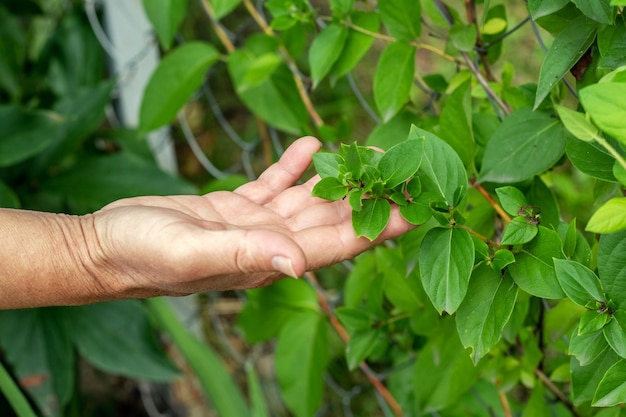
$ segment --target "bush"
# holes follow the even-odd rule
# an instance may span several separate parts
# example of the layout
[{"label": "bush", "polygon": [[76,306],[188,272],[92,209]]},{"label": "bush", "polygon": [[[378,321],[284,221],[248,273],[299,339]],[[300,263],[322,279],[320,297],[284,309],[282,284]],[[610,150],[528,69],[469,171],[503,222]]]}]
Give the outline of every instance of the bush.
[{"label": "bush", "polygon": [[[9,104],[1,106],[0,199],[4,205],[84,213],[118,197],[132,194],[194,192],[189,184],[160,172],[139,137],[178,118],[187,137],[186,119],[201,113],[199,125],[220,138],[214,146],[229,142],[249,177],[277,156],[292,138],[310,133],[323,139],[328,152],[315,155],[315,167],[323,179],[313,192],[322,198],[351,200],[355,232],[372,240],[385,225],[392,205],[419,228],[341,265],[306,274],[306,280],[284,280],[266,288],[248,291],[235,326],[248,347],[272,346],[275,376],[260,373],[251,357],[235,376],[246,374],[247,382],[232,378],[215,353],[184,331],[163,300],[2,313],[0,333],[5,363],[20,380],[40,372],[53,377],[44,384],[22,385],[42,415],[63,415],[74,394],[74,349],[100,369],[133,377],[168,380],[174,371],[155,344],[142,308],[173,339],[194,370],[219,416],[264,415],[338,415],[619,416],[626,401],[626,198],[625,125],[622,120],[626,105],[626,29],[622,1],[529,1],[525,7],[502,3],[394,0],[307,2],[303,0],[269,0],[256,7],[250,0],[178,1],[143,0],[165,55],[144,93],[139,129],[131,131],[112,129],[101,123],[114,83],[102,80],[102,55],[79,12],[61,16],[56,34],[40,53],[20,56],[30,21],[11,8],[1,9],[5,65],[0,67],[0,93]],[[218,180],[204,187],[210,191],[241,180],[214,156]],[[69,37],[82,41],[80,69],[70,62]],[[115,146],[98,149],[95,133]],[[5,377],[4,395],[18,399]],[[121,331],[130,316],[137,332]],[[273,384],[278,386],[281,402],[272,401]],[[111,169],[127,173],[119,178],[105,175]],[[362,145],[381,147],[386,153],[376,153]],[[207,99],[193,95],[203,86]],[[226,129],[221,134],[212,117]]]}]

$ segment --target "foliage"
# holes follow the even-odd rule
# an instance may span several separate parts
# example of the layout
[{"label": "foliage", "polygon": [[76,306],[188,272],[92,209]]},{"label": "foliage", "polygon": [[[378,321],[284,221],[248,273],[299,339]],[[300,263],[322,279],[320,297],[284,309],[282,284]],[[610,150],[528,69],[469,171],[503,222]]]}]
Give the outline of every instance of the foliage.
[{"label": "foliage", "polygon": [[[183,1],[143,0],[166,55],[145,90],[139,132],[108,132],[114,152],[98,150],[93,134],[98,130],[114,84],[101,81],[98,49],[77,13],[61,17],[58,33],[40,53],[21,54],[26,37],[16,10],[0,9],[4,32],[0,50],[12,59],[0,67],[0,83],[3,100],[0,151],[0,200],[6,205],[83,213],[120,196],[137,193],[194,192],[185,183],[160,173],[133,139],[156,127],[170,123],[198,88],[208,84],[206,71],[221,71],[271,150],[269,132],[285,140],[311,133],[323,139],[328,149],[312,157],[320,179],[312,195],[330,200],[347,199],[352,207],[355,234],[374,241],[395,209],[417,228],[396,240],[359,256],[345,269],[339,266],[248,292],[236,326],[250,346],[275,341],[274,364],[283,404],[296,417],[341,414],[337,404],[364,415],[620,416],[626,399],[626,247],[626,129],[622,119],[626,106],[626,28],[622,1],[529,0],[523,10],[509,3],[394,0],[380,2],[269,0],[259,10],[248,0],[202,0],[200,4],[213,31],[210,38],[172,44],[181,16],[192,16],[192,5]],[[18,378],[44,371],[52,374],[44,393],[28,390],[40,413],[57,416],[43,399],[52,392],[63,405],[71,394],[74,346],[86,359],[111,372],[122,372],[123,361],[84,322],[116,328],[115,323],[97,323],[104,305],[0,314],[1,332],[30,328],[39,350],[24,354],[23,337],[1,337],[6,362]],[[224,391],[215,391],[198,359],[217,360],[172,323],[158,300],[147,306],[193,363],[209,397],[223,396],[242,405],[241,396],[222,369],[216,377]],[[128,343],[151,366],[129,371],[136,377],[168,378],[171,371],[145,336]],[[247,367],[252,413],[260,416],[269,413],[253,368]],[[513,39],[522,32],[538,47],[550,40],[533,71],[529,57]],[[141,310],[138,303],[122,303],[112,308]],[[225,404],[221,410],[224,417],[242,412]],[[233,41],[227,28],[246,27]],[[358,402],[352,390],[368,392],[367,399]],[[111,165],[125,175],[106,177]],[[21,82],[36,61],[39,70]],[[83,47],[69,49],[69,36]],[[136,329],[146,329],[138,311]],[[74,334],[64,330],[68,323],[77,329]]]}]

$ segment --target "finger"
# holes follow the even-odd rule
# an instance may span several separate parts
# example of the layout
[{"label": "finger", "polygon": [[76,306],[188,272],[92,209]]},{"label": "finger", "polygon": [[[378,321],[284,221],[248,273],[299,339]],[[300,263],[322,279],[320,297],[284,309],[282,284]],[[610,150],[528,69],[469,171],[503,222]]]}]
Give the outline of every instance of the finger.
[{"label": "finger", "polygon": [[302,175],[311,163],[311,155],[319,150],[321,143],[315,138],[309,136],[298,139],[284,152],[279,161],[271,166],[259,176],[257,180],[244,185],[238,188],[235,192],[248,198],[258,204],[263,205],[268,203],[276,196],[283,191],[294,184]]}]

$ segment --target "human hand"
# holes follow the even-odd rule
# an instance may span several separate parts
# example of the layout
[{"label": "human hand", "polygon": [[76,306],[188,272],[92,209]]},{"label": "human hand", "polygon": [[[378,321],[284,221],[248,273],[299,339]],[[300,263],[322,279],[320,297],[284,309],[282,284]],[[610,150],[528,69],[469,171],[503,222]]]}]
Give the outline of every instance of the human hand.
[{"label": "human hand", "polygon": [[351,208],[347,201],[332,202],[312,197],[311,190],[320,179],[317,175],[301,185],[294,185],[311,163],[311,155],[321,148],[319,140],[306,136],[293,143],[276,164],[267,169],[257,180],[244,185],[233,192],[216,192],[201,196],[139,197],[120,200],[105,207],[90,217],[97,249],[94,259],[104,273],[103,285],[112,285],[127,296],[178,295],[209,290],[244,289],[265,286],[286,275],[297,277],[309,271],[351,258],[383,240],[398,236],[412,227],[401,218],[395,206],[388,227],[375,242],[356,237],[351,224]]}]

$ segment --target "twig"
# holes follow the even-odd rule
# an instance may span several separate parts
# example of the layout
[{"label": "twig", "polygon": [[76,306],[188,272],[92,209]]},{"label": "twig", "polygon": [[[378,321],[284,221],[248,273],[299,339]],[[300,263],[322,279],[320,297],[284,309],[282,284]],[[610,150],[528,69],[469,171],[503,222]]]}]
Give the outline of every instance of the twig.
[{"label": "twig", "polygon": [[[330,323],[342,340],[346,343],[350,340],[350,336],[334,314],[325,296],[322,292],[314,272],[307,272],[306,275],[307,279],[312,283],[316,291],[318,301],[323,312],[328,318]],[[376,390],[384,399],[397,417],[401,417],[403,412],[400,406],[394,397],[371,369],[365,361],[362,361],[359,365],[360,370],[365,374],[369,381]]]},{"label": "twig", "polygon": [[501,404],[503,409],[504,415],[506,417],[512,417],[512,414],[508,399],[505,392],[500,389],[498,389],[498,393]]},{"label": "twig", "polygon": [[456,226],[466,231],[476,237],[490,246],[497,248],[501,248],[502,246],[498,243],[484,236],[478,232],[464,225],[458,225]]},{"label": "twig", "polygon": [[466,64],[470,70],[475,76],[482,87],[489,97],[491,99],[499,106],[506,115],[510,114],[512,112],[508,106],[493,90],[478,68],[474,64],[471,60],[466,52],[460,52]]},{"label": "twig", "polygon": [[503,220],[507,223],[511,223],[511,218],[497,202],[493,198],[482,185],[475,182],[475,179],[472,179],[470,182],[472,186],[478,190],[494,209]]},{"label": "twig", "polygon": [[569,399],[547,376],[544,372],[537,368],[534,372],[535,374],[545,385],[559,400],[571,413],[575,417],[581,417],[574,405]]},{"label": "twig", "polygon": [[235,47],[224,29],[219,22],[215,17],[214,11],[211,4],[208,0],[201,0],[201,4],[206,13],[210,20],[214,30],[216,34],[229,54],[235,51]]},{"label": "twig", "polygon": [[487,58],[486,50],[483,48],[483,44],[482,39],[478,25],[476,15],[476,6],[474,0],[465,0],[465,6],[468,23],[474,25],[476,28],[477,37],[476,39],[475,48],[478,54],[483,67],[485,72],[485,76],[488,81],[496,81],[491,71],[491,68]]}]

